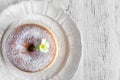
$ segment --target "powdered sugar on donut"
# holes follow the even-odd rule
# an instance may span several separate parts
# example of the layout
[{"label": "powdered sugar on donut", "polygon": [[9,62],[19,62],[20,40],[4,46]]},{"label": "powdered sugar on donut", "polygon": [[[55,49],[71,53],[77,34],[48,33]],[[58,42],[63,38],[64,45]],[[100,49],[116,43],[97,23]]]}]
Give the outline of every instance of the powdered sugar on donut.
[{"label": "powdered sugar on donut", "polygon": [[[54,59],[56,54],[56,45],[55,40],[52,34],[45,28],[35,24],[25,24],[23,25],[22,25],[14,29],[10,34],[7,39],[6,46],[6,52],[8,56],[9,59],[12,63],[13,64],[20,69],[24,71],[35,72],[39,70],[43,70],[44,69],[50,65]],[[27,45],[32,44],[34,44],[34,46],[39,45],[41,43],[41,39],[42,39],[44,38],[48,41],[50,45],[49,52],[47,53],[42,53],[41,51],[37,51],[35,50],[31,52],[30,53],[27,49]]]}]

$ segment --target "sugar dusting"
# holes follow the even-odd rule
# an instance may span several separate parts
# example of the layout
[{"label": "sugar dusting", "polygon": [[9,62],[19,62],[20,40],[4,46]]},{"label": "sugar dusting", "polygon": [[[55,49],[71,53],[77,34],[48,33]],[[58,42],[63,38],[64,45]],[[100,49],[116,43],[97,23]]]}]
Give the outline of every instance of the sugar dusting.
[{"label": "sugar dusting", "polygon": [[[6,49],[9,60],[17,67],[22,70],[25,71],[33,72],[44,69],[45,68],[53,61],[54,56],[56,53],[56,44],[51,33],[48,32],[48,31],[41,27],[37,25],[33,24],[25,24],[25,25],[18,27],[12,32],[10,34],[8,37],[6,44]],[[25,44],[32,43],[36,46],[37,45],[41,43],[41,39],[43,38],[47,38],[46,39],[50,44],[49,52],[47,53],[43,53],[39,51],[35,51],[31,52],[27,51]]]}]

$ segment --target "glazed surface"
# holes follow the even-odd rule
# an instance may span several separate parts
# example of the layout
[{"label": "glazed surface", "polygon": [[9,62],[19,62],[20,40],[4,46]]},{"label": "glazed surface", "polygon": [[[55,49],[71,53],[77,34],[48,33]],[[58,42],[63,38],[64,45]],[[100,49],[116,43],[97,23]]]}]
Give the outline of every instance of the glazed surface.
[{"label": "glazed surface", "polygon": [[[47,29],[36,24],[26,24],[22,25],[14,29],[9,35],[6,42],[6,52],[9,59],[12,63],[14,65],[18,68],[24,71],[30,72],[34,72],[42,70],[48,67],[53,61],[56,55],[56,44],[55,39],[51,32]],[[30,51],[28,50],[28,46],[32,45],[32,47],[36,46],[36,45],[40,44],[42,39],[46,39],[48,42],[50,46],[49,51],[46,53],[40,52],[42,51],[34,50]]]}]

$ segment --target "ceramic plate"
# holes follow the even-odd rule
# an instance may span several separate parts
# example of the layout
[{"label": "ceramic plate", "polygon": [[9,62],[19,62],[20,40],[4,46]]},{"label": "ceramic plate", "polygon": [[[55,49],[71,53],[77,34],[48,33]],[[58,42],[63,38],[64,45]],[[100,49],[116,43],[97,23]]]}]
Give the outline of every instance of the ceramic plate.
[{"label": "ceramic plate", "polygon": [[[65,15],[63,11],[59,8],[56,7],[52,5],[48,2],[42,1],[23,1],[23,2],[13,5],[4,10],[0,15],[0,41],[1,39],[0,48],[1,52],[0,63],[0,80],[41,80],[70,80],[73,76],[76,71],[80,60],[81,54],[81,42],[79,30],[77,28],[74,22],[70,19],[68,15]],[[5,39],[6,39],[4,35],[8,32],[10,31],[9,27],[15,25],[13,26],[17,26],[26,23],[34,23],[46,26],[53,32],[57,40],[58,44],[58,51],[56,59],[52,66],[46,70],[33,73],[24,72],[18,69],[12,65],[8,59],[6,54],[4,54],[3,49],[4,48],[3,45],[5,43]],[[4,36],[4,40],[3,38]]]}]

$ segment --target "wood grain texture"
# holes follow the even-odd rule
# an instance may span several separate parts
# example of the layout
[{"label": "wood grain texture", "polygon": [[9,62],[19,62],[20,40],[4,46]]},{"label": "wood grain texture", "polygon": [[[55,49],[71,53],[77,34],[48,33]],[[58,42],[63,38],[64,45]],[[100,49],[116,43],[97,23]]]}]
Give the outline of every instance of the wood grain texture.
[{"label": "wood grain texture", "polygon": [[[83,46],[82,51],[82,56],[80,62],[80,64],[76,73],[72,80],[119,80],[120,78],[120,63],[119,65],[120,60],[119,55],[120,57],[120,36],[120,0],[49,0],[51,3],[57,6],[60,6],[65,12],[65,13],[70,15],[77,25],[81,33],[82,45]],[[0,11],[1,11],[10,5],[24,0],[0,0]]]},{"label": "wood grain texture", "polygon": [[73,80],[119,80],[119,60],[120,62],[119,55],[120,57],[119,50],[119,36],[120,32],[119,23],[119,9],[120,11],[119,4],[120,4],[119,0],[64,0],[62,1],[54,0],[54,4],[61,5],[68,14],[70,14],[72,18],[76,23],[81,33],[82,45],[83,47],[82,52],[82,56],[78,70],[73,78]]}]

